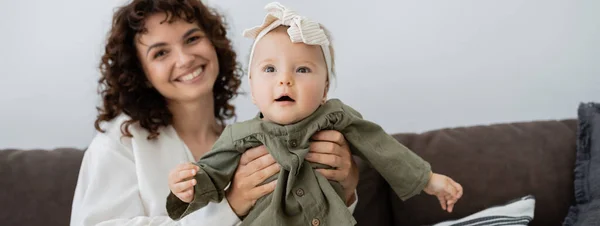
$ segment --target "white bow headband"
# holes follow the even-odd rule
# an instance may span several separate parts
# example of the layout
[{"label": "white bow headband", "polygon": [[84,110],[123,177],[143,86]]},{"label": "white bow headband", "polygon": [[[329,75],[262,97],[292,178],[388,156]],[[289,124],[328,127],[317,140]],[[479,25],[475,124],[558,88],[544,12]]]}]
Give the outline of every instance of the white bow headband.
[{"label": "white bow headband", "polygon": [[293,43],[302,42],[309,45],[320,45],[324,55],[327,67],[328,74],[330,82],[333,75],[332,70],[332,57],[329,48],[329,40],[323,29],[321,29],[320,24],[305,17],[299,15],[293,10],[289,9],[277,2],[273,2],[266,5],[265,8],[268,12],[262,25],[248,29],[243,32],[243,36],[249,38],[254,38],[255,40],[252,47],[248,67],[248,76],[250,76],[250,71],[251,63],[255,47],[259,40],[270,31],[281,25],[289,26],[287,31],[290,38]]}]

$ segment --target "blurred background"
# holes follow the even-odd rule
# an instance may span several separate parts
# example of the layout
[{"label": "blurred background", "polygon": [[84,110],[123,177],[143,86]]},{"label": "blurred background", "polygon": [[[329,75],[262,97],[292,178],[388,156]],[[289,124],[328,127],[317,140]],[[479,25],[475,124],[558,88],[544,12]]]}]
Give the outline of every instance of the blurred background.
[{"label": "blurred background", "polygon": [[[324,24],[332,33],[336,56],[337,81],[329,96],[341,99],[362,113],[365,118],[380,124],[388,133],[421,132],[442,128],[508,122],[576,118],[579,102],[600,101],[600,1],[590,0],[517,0],[487,1],[467,0],[439,1],[346,0],[330,1],[306,0],[301,1],[281,0],[282,4]],[[15,1],[1,0],[0,5],[0,46],[0,148],[50,148],[63,147],[86,148],[96,132],[93,125],[100,102],[97,92],[98,66],[114,9],[127,1],[120,0],[46,0]],[[242,30],[261,24],[265,15],[264,6],[269,0],[210,0],[205,2],[226,16],[230,33],[241,62],[245,65],[251,40],[241,37]],[[253,117],[257,110],[246,94],[235,99],[239,121]],[[244,77],[242,89],[248,93],[248,79]]]}]

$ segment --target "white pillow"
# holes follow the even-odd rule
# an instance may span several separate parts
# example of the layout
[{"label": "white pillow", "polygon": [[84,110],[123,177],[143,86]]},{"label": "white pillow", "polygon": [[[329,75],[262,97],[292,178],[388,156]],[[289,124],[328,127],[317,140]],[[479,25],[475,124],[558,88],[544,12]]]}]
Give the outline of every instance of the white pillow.
[{"label": "white pillow", "polygon": [[533,221],[535,205],[535,198],[530,195],[509,202],[503,205],[491,207],[458,220],[446,221],[433,225],[434,226],[473,226],[477,225],[494,226],[519,226],[528,225],[532,219]]}]

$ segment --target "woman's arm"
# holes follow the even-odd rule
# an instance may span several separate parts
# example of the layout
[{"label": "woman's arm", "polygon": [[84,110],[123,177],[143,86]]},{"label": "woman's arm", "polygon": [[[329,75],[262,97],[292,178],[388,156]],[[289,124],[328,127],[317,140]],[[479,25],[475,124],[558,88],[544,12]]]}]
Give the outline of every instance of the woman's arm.
[{"label": "woman's arm", "polygon": [[227,199],[223,199],[220,203],[210,203],[203,208],[190,214],[183,218],[179,221],[182,226],[236,226],[241,224],[241,220],[233,211]]},{"label": "woman's arm", "polygon": [[333,169],[318,169],[317,171],[329,180],[338,181],[343,187],[346,197],[346,204],[351,212],[353,212],[358,200],[356,189],[359,179],[359,172],[358,167],[352,158],[352,154],[344,136],[339,132],[335,130],[324,130],[313,135],[309,153],[306,157],[306,160],[326,165],[333,167]]},{"label": "woman's arm", "polygon": [[179,223],[171,220],[168,216],[148,216],[143,207],[139,191],[135,165],[133,159],[133,153],[117,141],[110,138],[107,134],[99,133],[94,139],[87,150],[82,162],[72,205],[71,225],[167,225],[179,225]]},{"label": "woman's arm", "polygon": [[[75,226],[86,225],[145,225],[150,226],[159,225],[163,226],[176,225],[192,225],[196,226],[215,225],[231,226],[239,225],[240,220],[230,207],[226,199],[219,203],[210,203],[204,208],[191,214],[180,221],[174,221],[165,215],[148,216],[150,211],[144,208],[140,194],[138,180],[132,151],[107,134],[99,133],[94,139],[87,150],[82,163],[72,206],[71,225]],[[166,198],[164,197],[153,197],[162,202]]]},{"label": "woman's arm", "polygon": [[259,185],[262,183],[268,178],[274,175],[280,171],[279,164],[277,164],[275,160],[268,152],[264,145],[246,150],[242,155],[230,186],[226,192],[226,197],[230,204],[231,208],[237,216],[246,216],[251,208],[258,199],[274,191],[276,184],[276,180],[263,185]]}]

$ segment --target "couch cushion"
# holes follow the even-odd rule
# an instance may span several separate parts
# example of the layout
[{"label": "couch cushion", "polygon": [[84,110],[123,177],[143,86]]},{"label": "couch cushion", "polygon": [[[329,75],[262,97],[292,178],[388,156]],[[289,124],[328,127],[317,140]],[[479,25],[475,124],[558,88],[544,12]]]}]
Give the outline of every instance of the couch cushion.
[{"label": "couch cushion", "polygon": [[4,225],[69,225],[71,205],[80,165],[84,151],[72,149],[58,149],[49,151],[41,150],[0,150],[0,187],[2,191],[0,195],[0,222]]},{"label": "couch cushion", "polygon": [[579,119],[579,124],[577,140],[577,155],[574,173],[575,173],[574,186],[576,203],[571,207],[568,215],[565,219],[565,226],[575,226],[600,225],[600,103],[590,103],[586,104],[581,104],[578,111]]},{"label": "couch cushion", "polygon": [[536,198],[535,218],[530,225],[560,225],[574,199],[573,190],[573,172],[575,153],[576,120],[566,120],[562,121],[545,121],[499,124],[437,130],[420,134],[410,141],[410,148],[432,164],[432,168],[435,172],[447,175],[459,182],[464,187],[464,195],[457,204],[453,213],[444,212],[436,198],[423,193],[404,202],[391,193],[394,216],[394,225],[419,225],[432,224],[453,219],[459,219],[492,206],[500,205],[517,197],[532,195]]},{"label": "couch cushion", "polygon": [[535,202],[535,198],[532,196],[527,196],[514,200],[512,200],[503,205],[491,207],[461,219],[441,222],[432,226],[472,226],[495,225],[525,226],[528,226],[534,216]]},{"label": "couch cushion", "polygon": [[[393,225],[392,208],[390,198],[390,193],[391,189],[385,180],[374,168],[370,167],[367,163],[362,161],[359,157],[353,157],[359,167],[360,173],[358,187],[357,185],[358,202],[354,212],[354,216],[357,222],[357,226],[366,225],[375,225],[382,226]],[[394,138],[407,147],[410,146],[410,142],[417,134],[393,134]]]},{"label": "couch cushion", "polygon": [[359,166],[360,173],[357,188],[358,201],[353,215],[357,222],[357,226],[381,225],[382,226],[392,225],[392,212],[388,189],[389,187],[381,175],[374,169],[357,157],[354,157],[355,160]]}]

